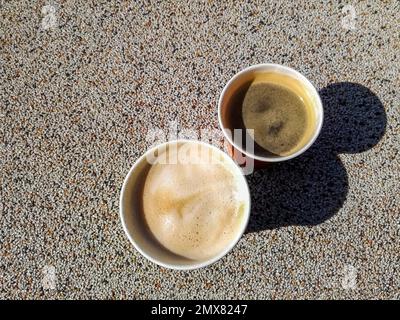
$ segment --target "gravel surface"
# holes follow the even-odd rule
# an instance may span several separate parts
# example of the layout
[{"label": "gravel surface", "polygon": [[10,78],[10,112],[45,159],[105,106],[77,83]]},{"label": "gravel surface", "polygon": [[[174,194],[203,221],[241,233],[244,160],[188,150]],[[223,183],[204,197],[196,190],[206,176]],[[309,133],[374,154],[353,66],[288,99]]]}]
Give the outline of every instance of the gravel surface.
[{"label": "gravel surface", "polygon": [[[242,298],[246,299],[317,298],[400,298],[400,255],[399,140],[400,128],[399,99],[400,5],[398,1],[354,1],[355,19],[344,1],[226,1],[137,3],[133,1],[103,3],[86,1],[8,1],[0,0],[0,165],[0,298],[99,298],[103,299],[192,298]],[[233,251],[217,263],[204,269],[187,272],[170,271],[148,262],[132,247],[123,232],[119,219],[119,192],[124,178],[132,164],[153,142],[150,134],[154,128],[175,128],[218,129],[216,101],[224,85],[233,74],[247,66],[263,62],[281,63],[297,69],[310,79],[321,92],[326,114],[326,120],[320,137],[311,149],[295,160],[271,166],[248,177],[253,203],[251,221],[246,233]]]}]

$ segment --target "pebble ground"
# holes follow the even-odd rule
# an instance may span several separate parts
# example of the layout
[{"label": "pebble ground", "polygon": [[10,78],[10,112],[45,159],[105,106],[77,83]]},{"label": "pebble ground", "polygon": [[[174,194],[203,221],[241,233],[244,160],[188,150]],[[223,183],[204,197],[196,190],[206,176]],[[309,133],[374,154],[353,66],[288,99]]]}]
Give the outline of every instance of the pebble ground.
[{"label": "pebble ground", "polygon": [[[398,1],[372,1],[354,2],[354,11],[343,1],[186,1],[179,2],[93,1],[0,1],[0,267],[0,298],[33,299],[101,299],[198,298],[277,299],[400,298],[400,257],[399,138],[400,128],[399,99],[400,5]],[[147,262],[130,244],[123,232],[118,216],[120,187],[131,165],[152,143],[149,135],[154,128],[171,128],[176,124],[183,128],[218,129],[216,101],[224,85],[233,74],[247,66],[264,62],[281,63],[297,69],[309,78],[321,92],[326,118],[321,135],[314,146],[301,157],[257,172],[249,177],[253,206],[249,228],[234,250],[216,264],[201,270],[186,272],[172,271]]]}]

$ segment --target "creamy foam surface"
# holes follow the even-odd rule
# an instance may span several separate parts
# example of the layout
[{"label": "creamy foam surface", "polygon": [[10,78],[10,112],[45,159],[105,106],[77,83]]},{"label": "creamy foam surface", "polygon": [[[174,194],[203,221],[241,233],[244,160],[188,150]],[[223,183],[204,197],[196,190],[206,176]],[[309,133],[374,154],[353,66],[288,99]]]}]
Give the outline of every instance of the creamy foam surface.
[{"label": "creamy foam surface", "polygon": [[165,161],[157,161],[151,167],[145,181],[143,193],[143,211],[145,220],[152,234],[163,246],[172,252],[190,259],[201,260],[213,257],[220,253],[235,240],[243,222],[246,199],[243,190],[243,184],[232,167],[220,152],[202,144],[187,142],[160,153],[158,159],[164,159],[167,152],[174,155],[168,158],[178,160],[173,163],[165,163]]}]

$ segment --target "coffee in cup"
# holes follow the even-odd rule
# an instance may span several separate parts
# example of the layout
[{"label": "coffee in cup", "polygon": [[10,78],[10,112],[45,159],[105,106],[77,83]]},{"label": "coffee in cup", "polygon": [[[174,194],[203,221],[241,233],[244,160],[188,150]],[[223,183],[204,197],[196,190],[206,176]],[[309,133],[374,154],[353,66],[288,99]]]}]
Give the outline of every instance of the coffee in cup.
[{"label": "coffee in cup", "polygon": [[233,247],[243,233],[248,221],[250,206],[250,198],[247,183],[240,170],[228,155],[217,148],[199,141],[180,140],[158,146],[150,150],[138,160],[125,180],[121,193],[121,218],[125,231],[135,247],[149,259],[163,266],[178,269],[192,269],[207,265],[219,259]]},{"label": "coffee in cup", "polygon": [[[295,70],[284,66],[272,64],[262,64],[249,67],[235,75],[228,83],[221,94],[219,102],[219,121],[225,135],[231,145],[245,155],[258,161],[271,162],[286,160],[297,156],[309,148],[319,134],[322,125],[323,113],[322,104],[317,91],[307,79]],[[238,130],[242,133],[239,140],[234,141],[231,133]]]},{"label": "coffee in cup", "polygon": [[[192,142],[187,142],[169,146],[169,148],[160,152],[145,178],[143,193],[141,197],[144,219],[151,233],[162,246],[174,253],[189,259],[200,260],[212,258],[224,250],[236,237],[243,222],[245,211],[246,195],[241,192],[242,181],[235,173],[227,162],[225,157],[205,145]],[[169,161],[165,164],[166,153],[169,153]]]}]

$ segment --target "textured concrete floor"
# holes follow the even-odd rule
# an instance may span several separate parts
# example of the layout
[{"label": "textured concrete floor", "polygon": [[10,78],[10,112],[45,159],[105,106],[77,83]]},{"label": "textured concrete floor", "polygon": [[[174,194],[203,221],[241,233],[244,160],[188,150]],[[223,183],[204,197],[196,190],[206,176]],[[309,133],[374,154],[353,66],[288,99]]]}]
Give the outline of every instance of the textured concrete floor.
[{"label": "textured concrete floor", "polygon": [[[399,135],[400,131],[399,98],[400,5],[398,1],[354,1],[355,29],[350,29],[352,12],[336,1],[266,1],[259,2],[225,1],[158,3],[117,2],[112,4],[90,4],[86,1],[54,1],[55,21],[46,1],[0,1],[0,136],[1,140],[0,205],[0,298],[390,298],[400,298],[400,262]],[[146,137],[152,127],[169,127],[174,122],[185,128],[218,128],[216,100],[226,81],[241,68],[261,62],[285,63],[305,74],[321,92],[326,111],[326,120],[320,137],[314,147],[298,159],[271,167],[248,178],[254,200],[249,230],[233,251],[219,262],[205,269],[187,272],[170,271],[148,262],[130,245],[123,232],[118,215],[119,190],[129,167],[152,144]]]}]

